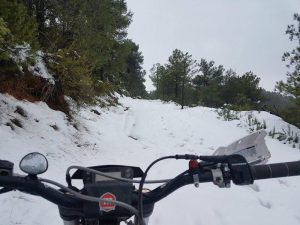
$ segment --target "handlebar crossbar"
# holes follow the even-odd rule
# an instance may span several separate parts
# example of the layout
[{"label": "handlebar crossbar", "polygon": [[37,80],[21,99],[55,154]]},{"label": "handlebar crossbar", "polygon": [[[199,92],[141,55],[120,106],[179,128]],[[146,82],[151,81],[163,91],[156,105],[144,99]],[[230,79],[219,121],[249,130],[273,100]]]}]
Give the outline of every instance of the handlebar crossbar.
[{"label": "handlebar crossbar", "polygon": [[[82,201],[74,196],[53,188],[36,179],[32,179],[27,177],[13,176],[0,176],[0,186],[10,189],[16,189],[31,194],[40,196],[53,203],[60,206],[74,208],[82,208]],[[188,170],[161,186],[147,193],[144,193],[143,204],[152,204],[164,198],[181,187],[195,182],[194,175],[198,176],[198,183],[214,182],[213,172],[208,169],[201,169],[192,171]],[[300,161],[294,161],[292,162],[277,163],[271,164],[250,166],[251,174],[253,180],[265,179],[300,175]],[[137,199],[134,197],[133,203],[136,207]],[[232,180],[232,176],[227,176],[226,179]]]},{"label": "handlebar crossbar", "polygon": [[79,208],[83,207],[81,201],[74,197],[70,195],[64,193],[51,187],[46,185],[38,180],[36,180],[28,179],[28,177],[6,176],[0,176],[0,186],[12,189],[16,189],[27,193],[40,196],[49,201],[57,205],[60,205],[66,207]]}]

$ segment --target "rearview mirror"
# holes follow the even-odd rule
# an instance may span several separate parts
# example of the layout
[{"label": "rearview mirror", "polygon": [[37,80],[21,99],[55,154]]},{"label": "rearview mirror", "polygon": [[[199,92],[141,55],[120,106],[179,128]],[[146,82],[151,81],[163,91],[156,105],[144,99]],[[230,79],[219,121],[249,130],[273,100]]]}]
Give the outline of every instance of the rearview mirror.
[{"label": "rearview mirror", "polygon": [[28,174],[32,175],[36,175],[41,174],[47,171],[48,167],[48,162],[46,158],[43,154],[36,152],[32,152],[34,153],[30,153],[23,157],[21,161],[19,166],[22,171]]}]

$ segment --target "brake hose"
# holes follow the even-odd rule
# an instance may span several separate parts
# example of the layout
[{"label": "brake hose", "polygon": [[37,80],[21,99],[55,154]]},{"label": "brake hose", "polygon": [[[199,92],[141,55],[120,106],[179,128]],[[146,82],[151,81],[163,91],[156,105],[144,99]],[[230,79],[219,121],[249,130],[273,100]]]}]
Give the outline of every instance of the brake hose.
[{"label": "brake hose", "polygon": [[[187,154],[183,155],[174,155],[162,157],[154,161],[148,166],[141,179],[138,191],[138,203],[139,217],[142,218],[143,218],[143,196],[142,194],[143,186],[145,182],[148,171],[150,170],[153,165],[160,161],[167,159],[174,159],[179,160],[177,159],[191,160],[195,160],[199,159],[199,156],[195,155]],[[144,220],[142,220],[142,223],[144,223]]]},{"label": "brake hose", "polygon": [[[142,200],[143,200],[142,192],[143,186],[145,182],[147,174],[151,167],[158,162],[167,159],[172,159],[177,158],[174,156],[167,156],[158,159],[152,162],[148,167],[143,175],[139,186],[138,195],[138,203],[139,217],[143,218],[143,204]],[[142,222],[144,223],[144,221],[142,218]]]}]

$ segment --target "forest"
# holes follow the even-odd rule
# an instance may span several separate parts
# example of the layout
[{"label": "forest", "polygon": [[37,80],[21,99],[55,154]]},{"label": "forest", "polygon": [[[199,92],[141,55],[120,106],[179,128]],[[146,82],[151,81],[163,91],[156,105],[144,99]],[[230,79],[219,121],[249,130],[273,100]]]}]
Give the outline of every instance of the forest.
[{"label": "forest", "polygon": [[[46,102],[50,107],[69,113],[69,108],[64,96],[68,96],[79,105],[88,104],[101,104],[101,96],[111,99],[111,104],[115,104],[116,100],[113,93],[139,98],[158,99],[165,101],[173,101],[184,107],[203,106],[240,111],[245,110],[264,110],[277,115],[300,128],[300,14],[294,14],[293,20],[286,30],[287,37],[297,46],[292,51],[283,53],[282,59],[287,66],[287,81],[278,81],[275,92],[265,91],[259,84],[260,78],[250,70],[242,74],[237,74],[234,69],[217,64],[212,60],[202,59],[194,59],[192,55],[179,49],[174,49],[170,55],[166,64],[157,63],[153,66],[149,75],[155,87],[154,91],[148,93],[144,85],[146,72],[143,68],[143,54],[139,49],[139,45],[127,37],[127,30],[133,18],[133,14],[129,11],[125,0],[0,0],[0,92],[10,94],[20,99],[24,98],[32,101],[41,100]],[[34,76],[33,68],[37,58],[41,57],[54,79],[53,83],[46,81],[40,77]]]},{"label": "forest", "polygon": [[[84,103],[91,104],[95,103],[96,97],[118,91],[126,91],[129,96],[145,96],[146,92],[143,82],[145,73],[142,68],[143,58],[138,45],[127,38],[126,30],[131,21],[132,15],[128,10],[125,1],[105,0],[101,1],[95,0],[23,0],[0,0],[0,38],[1,42],[0,63],[1,82],[9,83],[13,76],[28,76],[31,72],[26,68],[32,64],[36,55],[40,51],[45,62],[55,79],[55,87],[42,87],[43,91],[37,91],[28,95],[41,95],[41,99],[58,98],[62,94],[70,97],[80,104]],[[25,88],[17,87],[23,95],[28,93],[30,86],[39,85],[35,78],[21,80]],[[12,56],[25,49],[30,52],[22,63],[22,72]]]}]

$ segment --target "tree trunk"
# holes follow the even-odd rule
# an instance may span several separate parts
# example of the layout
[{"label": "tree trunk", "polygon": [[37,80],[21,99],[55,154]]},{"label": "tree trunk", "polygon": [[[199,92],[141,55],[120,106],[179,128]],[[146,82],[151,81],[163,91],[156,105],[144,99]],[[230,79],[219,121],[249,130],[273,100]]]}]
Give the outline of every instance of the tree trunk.
[{"label": "tree trunk", "polygon": [[177,101],[178,97],[178,73],[176,73],[175,76],[175,98]]},{"label": "tree trunk", "polygon": [[45,38],[45,5],[45,1],[43,0],[37,0],[36,3],[36,17],[38,25],[38,38],[40,43],[43,44],[44,44]]},{"label": "tree trunk", "polygon": [[181,97],[181,109],[183,109],[184,105],[184,96],[185,98],[184,94],[185,82],[185,74],[182,78],[182,86],[181,90],[182,88],[181,92],[182,90]]},{"label": "tree trunk", "polygon": [[34,15],[33,12],[33,0],[25,0],[24,2],[27,7],[28,13],[31,17],[32,16]]}]

